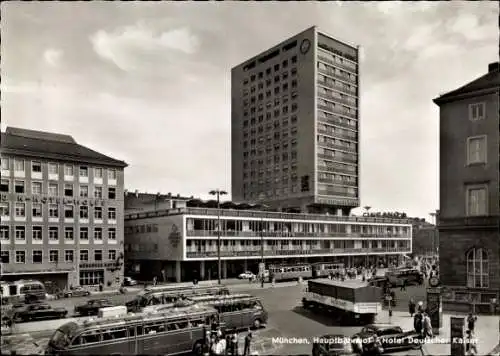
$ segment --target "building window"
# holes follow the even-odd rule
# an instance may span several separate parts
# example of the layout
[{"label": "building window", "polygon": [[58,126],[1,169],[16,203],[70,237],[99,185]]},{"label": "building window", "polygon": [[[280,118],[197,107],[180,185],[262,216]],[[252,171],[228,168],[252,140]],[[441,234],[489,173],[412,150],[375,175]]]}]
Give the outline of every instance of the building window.
[{"label": "building window", "polygon": [[94,189],[94,198],[102,199],[102,187],[100,186],[95,186]]},{"label": "building window", "polygon": [[49,196],[58,196],[58,184],[56,183],[49,183],[49,188],[48,192]]},{"label": "building window", "polygon": [[74,260],[74,251],[72,250],[65,250],[65,262],[73,262]]},{"label": "building window", "polygon": [[95,250],[94,253],[94,261],[102,261],[102,250]]},{"label": "building window", "polygon": [[116,250],[109,250],[108,253],[108,260],[116,260]]},{"label": "building window", "polygon": [[9,192],[9,180],[5,179],[1,179],[0,186],[0,191],[3,192]]},{"label": "building window", "polygon": [[89,260],[89,254],[88,250],[80,250],[80,261],[85,261],[85,262]]},{"label": "building window", "polygon": [[116,238],[116,229],[114,228],[109,228],[108,231],[108,240],[114,240],[115,242]]},{"label": "building window", "polygon": [[24,172],[25,170],[25,164],[24,160],[20,160],[16,159],[14,161],[14,169],[15,171]]},{"label": "building window", "polygon": [[469,118],[471,121],[475,121],[485,119],[485,103],[477,103],[473,104],[469,104]]},{"label": "building window", "polygon": [[72,205],[65,205],[64,208],[64,217],[70,219],[74,218],[74,206]]},{"label": "building window", "polygon": [[109,207],[108,210],[108,219],[111,220],[116,220],[116,208],[112,207]]},{"label": "building window", "polygon": [[102,241],[102,228],[94,228],[94,240],[97,241]]},{"label": "building window", "polygon": [[79,208],[80,214],[79,212],[80,219],[88,219],[88,207],[86,206],[80,206],[80,210]]},{"label": "building window", "polygon": [[11,251],[2,250],[4,251],[1,251],[1,263],[8,264],[10,263],[10,256],[9,252]]},{"label": "building window", "polygon": [[2,158],[0,159],[1,163],[1,170],[9,170],[10,166],[9,168],[9,162],[10,162],[9,158]]},{"label": "building window", "polygon": [[49,262],[52,263],[57,263],[59,260],[59,251],[57,250],[50,250],[49,253]]},{"label": "building window", "polygon": [[10,214],[9,207],[9,203],[7,202],[4,202],[0,203],[0,216],[9,216]]},{"label": "building window", "polygon": [[15,251],[15,262],[21,264],[25,264],[26,262],[26,252],[24,251]]},{"label": "building window", "polygon": [[49,207],[49,218],[57,218],[59,217],[58,210],[58,205],[56,204],[50,204]]},{"label": "building window", "polygon": [[59,240],[58,233],[59,228],[57,227],[49,227],[49,241],[57,241]]},{"label": "building window", "polygon": [[94,207],[94,219],[98,220],[102,220],[102,207]]},{"label": "building window", "polygon": [[94,178],[103,178],[103,169],[101,168],[94,168]]},{"label": "building window", "polygon": [[486,163],[487,141],[487,135],[472,137],[467,138],[467,163],[470,164],[482,163]]},{"label": "building window", "polygon": [[43,231],[41,226],[33,226],[32,231],[32,240],[35,241],[43,241]]},{"label": "building window", "polygon": [[80,166],[79,173],[80,177],[88,177],[88,167],[82,166]]},{"label": "building window", "polygon": [[23,194],[25,192],[24,181],[15,181],[15,193]]},{"label": "building window", "polygon": [[487,215],[488,196],[487,191],[487,187],[484,185],[477,186],[470,186],[466,187],[466,216],[482,216]]},{"label": "building window", "polygon": [[42,209],[42,204],[40,203],[32,203],[32,217],[35,218],[40,218],[43,216]]},{"label": "building window", "polygon": [[71,165],[65,165],[64,168],[64,172],[65,176],[74,176],[74,167]]},{"label": "building window", "polygon": [[48,173],[51,174],[57,175],[58,173],[58,164],[56,163],[49,163],[48,166]]},{"label": "building window", "polygon": [[35,195],[41,195],[42,193],[42,183],[40,182],[32,182],[32,194]]},{"label": "building window", "polygon": [[0,239],[3,240],[8,240],[10,239],[9,232],[9,227],[7,226],[0,226]]},{"label": "building window", "polygon": [[41,162],[33,161],[32,164],[32,173],[41,173],[42,171],[42,167]]},{"label": "building window", "polygon": [[73,227],[65,227],[65,240],[74,240],[74,231]]},{"label": "building window", "polygon": [[104,271],[102,270],[97,270],[95,271],[81,271],[80,274],[80,284],[81,286],[94,285],[98,285],[103,283],[104,281]]},{"label": "building window", "polygon": [[83,240],[88,241],[89,237],[88,236],[88,228],[86,227],[80,227],[80,240]]},{"label": "building window", "polygon": [[25,203],[16,203],[15,206],[15,216],[18,217],[25,217]]},{"label": "building window", "polygon": [[116,197],[116,188],[112,187],[108,187],[108,199],[115,199]]},{"label": "building window", "polygon": [[36,264],[40,264],[43,263],[43,251],[41,250],[33,250],[32,255],[32,263]]},{"label": "building window", "polygon": [[88,196],[88,186],[80,186],[80,197],[87,198]]},{"label": "building window", "polygon": [[475,248],[467,251],[467,287],[472,288],[489,288],[489,280],[488,271],[489,267],[488,262],[488,254],[484,249],[480,248]]},{"label": "building window", "polygon": [[117,173],[115,169],[108,169],[108,180],[116,180],[117,178]]}]

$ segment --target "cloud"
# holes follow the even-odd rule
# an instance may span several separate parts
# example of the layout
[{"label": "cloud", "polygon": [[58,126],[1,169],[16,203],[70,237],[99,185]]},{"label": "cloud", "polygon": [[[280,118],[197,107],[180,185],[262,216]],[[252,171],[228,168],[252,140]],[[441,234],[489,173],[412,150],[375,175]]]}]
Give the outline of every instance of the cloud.
[{"label": "cloud", "polygon": [[450,23],[449,27],[450,31],[463,36],[467,39],[472,41],[489,39],[498,37],[498,26],[495,30],[492,25],[489,23],[480,24],[479,18],[472,14],[466,13],[462,14]]},{"label": "cloud", "polygon": [[147,57],[156,56],[167,53],[171,56],[176,55],[190,55],[196,52],[200,44],[199,40],[187,27],[173,29],[159,33],[144,23],[140,22],[133,26],[128,26],[112,33],[101,30],[92,35],[90,39],[94,50],[100,57],[113,63],[121,69],[127,71],[137,69],[141,64],[144,65],[144,61],[138,60]]},{"label": "cloud", "polygon": [[58,66],[63,55],[63,51],[62,50],[54,49],[48,49],[44,51],[43,57],[46,63],[51,66],[54,67]]}]

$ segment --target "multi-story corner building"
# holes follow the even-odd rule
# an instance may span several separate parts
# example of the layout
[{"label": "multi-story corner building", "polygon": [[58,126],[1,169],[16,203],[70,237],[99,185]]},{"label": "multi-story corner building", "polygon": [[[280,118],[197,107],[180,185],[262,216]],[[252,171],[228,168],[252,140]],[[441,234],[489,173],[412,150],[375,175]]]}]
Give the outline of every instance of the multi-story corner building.
[{"label": "multi-story corner building", "polygon": [[399,263],[412,251],[412,228],[410,220],[366,217],[345,217],[310,214],[299,214],[250,210],[240,210],[235,206],[226,209],[196,208],[191,207],[163,210],[153,210],[125,215],[125,254],[127,258],[128,270],[142,280],[150,280],[155,276],[165,280],[186,281],[193,279],[217,279],[218,263],[218,228],[220,219],[222,278],[234,277],[247,270],[257,273],[261,260],[268,267],[272,265],[289,265],[318,262],[343,263],[347,266]]},{"label": "multi-story corner building", "polygon": [[123,191],[125,163],[103,155],[79,144],[70,136],[8,127],[1,135],[1,162],[0,209],[1,277],[5,280],[16,280],[29,277],[44,281],[55,281],[60,287],[118,282],[123,274]]},{"label": "multi-story corner building", "polygon": [[232,199],[236,202],[256,202],[287,211],[342,213],[347,216],[351,209],[359,206],[359,83],[359,48],[340,41],[312,27],[233,68],[231,73],[232,189]]},{"label": "multi-story corner building", "polygon": [[444,308],[468,310],[471,304],[476,306],[476,310],[489,309],[490,299],[499,297],[500,284],[499,177],[499,143],[500,137],[499,110],[500,76],[497,62],[489,65],[488,72],[475,80],[433,100],[440,108],[440,209],[438,224],[440,245],[439,250],[441,280],[447,291],[445,295]]}]

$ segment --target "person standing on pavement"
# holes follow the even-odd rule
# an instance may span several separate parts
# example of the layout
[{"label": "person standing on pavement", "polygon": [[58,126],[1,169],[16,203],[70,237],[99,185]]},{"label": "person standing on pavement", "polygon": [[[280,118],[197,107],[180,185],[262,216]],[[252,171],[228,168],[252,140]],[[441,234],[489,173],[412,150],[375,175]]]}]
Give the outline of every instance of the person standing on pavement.
[{"label": "person standing on pavement", "polygon": [[473,313],[469,313],[469,315],[467,319],[468,330],[474,331],[475,329],[475,324],[477,320],[477,316],[473,315]]},{"label": "person standing on pavement", "polygon": [[423,327],[423,316],[421,312],[420,311],[416,313],[414,317],[414,329],[416,333],[420,336],[422,335]]},{"label": "person standing on pavement", "polygon": [[238,335],[236,331],[235,330],[232,336],[232,341],[231,339],[232,346],[233,356],[238,356],[239,354],[239,350]]},{"label": "person standing on pavement", "polygon": [[248,333],[245,338],[244,347],[244,352],[243,356],[249,356],[250,354],[250,350],[252,338],[252,333],[249,328]]},{"label": "person standing on pavement", "polygon": [[431,321],[429,315],[425,312],[424,311],[423,318],[423,326],[424,336],[427,337],[431,338],[433,336],[432,327]]},{"label": "person standing on pavement", "polygon": [[406,291],[406,282],[407,284],[406,280],[403,280],[400,291]]},{"label": "person standing on pavement", "polygon": [[410,298],[409,305],[409,311],[411,318],[415,314],[416,308],[416,304],[413,298],[414,297]]}]

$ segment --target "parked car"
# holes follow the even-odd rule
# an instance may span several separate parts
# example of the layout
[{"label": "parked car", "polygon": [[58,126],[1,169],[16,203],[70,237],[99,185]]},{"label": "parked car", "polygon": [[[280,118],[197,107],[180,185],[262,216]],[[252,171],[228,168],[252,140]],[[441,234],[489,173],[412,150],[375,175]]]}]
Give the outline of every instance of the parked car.
[{"label": "parked car", "polygon": [[345,341],[349,339],[343,335],[325,335],[318,338],[313,339],[314,341],[312,349],[312,356],[347,356],[356,355],[353,351],[351,344]]},{"label": "parked car", "polygon": [[138,282],[132,278],[130,277],[124,277],[123,284],[125,286],[134,286],[138,284]]},{"label": "parked car", "polygon": [[240,274],[238,277],[240,279],[252,279],[256,278],[255,274],[249,271],[245,271],[245,272]]},{"label": "parked car", "polygon": [[108,299],[92,299],[83,304],[75,306],[74,310],[75,314],[77,314],[83,316],[87,316],[98,315],[99,309],[102,308],[112,307],[115,305]]},{"label": "parked car", "polygon": [[65,318],[68,313],[67,309],[61,308],[53,308],[49,305],[44,303],[37,303],[28,305],[20,310],[16,310],[14,316],[14,320],[24,322],[38,320],[56,319]]},{"label": "parked car", "polygon": [[383,276],[376,276],[369,279],[368,280],[369,285],[381,288],[384,288],[389,283],[387,277]]},{"label": "parked car", "polygon": [[352,336],[352,347],[355,352],[363,354],[368,354],[372,353],[377,343],[379,343],[384,353],[411,349],[420,347],[419,336],[414,330],[407,331],[403,331],[401,327],[389,324],[372,324],[366,326],[358,333]]},{"label": "parked car", "polygon": [[91,294],[90,291],[78,286],[68,290],[63,291],[61,297],[66,298],[77,297],[88,296]]}]

